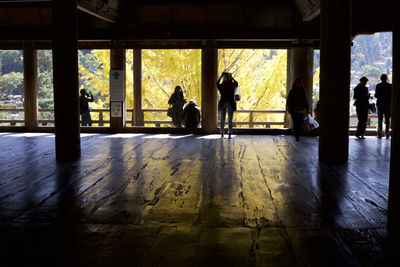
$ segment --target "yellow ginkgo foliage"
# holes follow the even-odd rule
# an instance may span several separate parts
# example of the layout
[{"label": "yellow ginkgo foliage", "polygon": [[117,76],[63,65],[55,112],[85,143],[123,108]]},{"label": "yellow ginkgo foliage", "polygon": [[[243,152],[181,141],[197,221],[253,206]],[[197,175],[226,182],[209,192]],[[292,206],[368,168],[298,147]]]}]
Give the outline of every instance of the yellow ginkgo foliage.
[{"label": "yellow ginkgo foliage", "polygon": [[[225,71],[232,72],[234,77],[238,82],[241,90],[242,98],[238,105],[238,110],[250,109],[267,110],[285,109],[286,77],[286,50],[248,49],[220,49],[218,55],[218,73]],[[154,109],[167,108],[169,98],[174,91],[175,86],[180,85],[187,100],[194,99],[199,106],[201,106],[201,49],[147,49],[142,51],[142,105],[144,109]],[[99,64],[97,68],[91,71],[82,64],[79,65],[81,87],[90,88],[98,97],[92,108],[109,108],[109,87],[110,55],[109,50],[92,50],[91,53]],[[127,50],[126,57],[126,82],[127,108],[133,108],[133,50]],[[256,121],[283,121],[283,116],[278,114],[259,114],[252,118]],[[164,113],[152,112],[145,112],[145,120],[164,120],[168,119]],[[248,120],[250,115],[237,113],[234,119],[239,121]]]},{"label": "yellow ginkgo foliage", "polygon": [[[238,110],[285,110],[286,76],[287,55],[286,50],[252,49],[220,49],[218,55],[218,71],[219,75],[224,71],[232,72],[233,76],[238,82],[241,93],[241,101],[238,102]],[[253,121],[283,121],[283,115],[277,114],[272,114],[254,113]],[[249,121],[249,113],[236,113],[234,120],[239,121]]]}]

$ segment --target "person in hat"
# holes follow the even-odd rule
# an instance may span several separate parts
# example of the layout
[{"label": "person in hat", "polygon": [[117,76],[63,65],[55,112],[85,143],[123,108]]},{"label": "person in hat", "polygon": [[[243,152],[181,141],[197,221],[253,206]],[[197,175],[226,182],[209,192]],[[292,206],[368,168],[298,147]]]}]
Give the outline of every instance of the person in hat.
[{"label": "person in hat", "polygon": [[366,77],[362,77],[361,79],[360,77],[360,82],[354,89],[354,95],[356,110],[358,121],[357,128],[355,136],[360,139],[364,139],[364,136],[366,128],[368,117],[369,101],[370,95],[367,87],[366,86],[368,80]]},{"label": "person in hat", "polygon": [[382,82],[376,85],[375,98],[377,98],[377,102],[376,102],[378,114],[378,128],[377,130],[378,138],[382,138],[383,133],[382,130],[383,117],[385,117],[385,135],[388,139],[390,135],[389,131],[390,127],[391,107],[391,102],[392,84],[387,82],[388,78],[386,74],[382,74],[380,78]]}]

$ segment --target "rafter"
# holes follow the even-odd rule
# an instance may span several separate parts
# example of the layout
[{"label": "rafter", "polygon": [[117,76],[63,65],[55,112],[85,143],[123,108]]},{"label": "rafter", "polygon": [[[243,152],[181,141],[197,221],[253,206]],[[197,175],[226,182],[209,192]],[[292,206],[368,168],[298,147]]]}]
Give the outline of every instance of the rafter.
[{"label": "rafter", "polygon": [[78,9],[101,19],[107,21],[111,23],[116,23],[118,15],[118,10],[114,8],[118,8],[118,4],[114,3],[119,1],[107,1],[110,3],[104,3],[103,1],[99,0],[79,0],[78,3]]}]

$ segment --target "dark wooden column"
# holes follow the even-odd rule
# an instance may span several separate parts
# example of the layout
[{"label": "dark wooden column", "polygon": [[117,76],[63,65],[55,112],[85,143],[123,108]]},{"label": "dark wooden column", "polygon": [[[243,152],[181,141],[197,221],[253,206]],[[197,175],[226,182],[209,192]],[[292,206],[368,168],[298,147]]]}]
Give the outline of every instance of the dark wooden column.
[{"label": "dark wooden column", "polygon": [[135,126],[144,126],[144,117],[142,109],[142,53],[141,49],[134,49],[133,64],[134,87],[134,112],[133,117]]},{"label": "dark wooden column", "polygon": [[25,125],[28,131],[32,131],[36,127],[38,126],[38,95],[37,72],[37,54],[36,50],[28,48],[29,49],[24,49],[24,62],[23,60],[24,68],[24,103],[25,121]]},{"label": "dark wooden column", "polygon": [[80,155],[80,137],[79,114],[79,101],[78,64],[77,41],[77,0],[54,0],[52,8],[53,30],[53,64],[54,98],[55,126],[55,133],[56,155],[57,159],[77,159]]},{"label": "dark wooden column", "polygon": [[287,94],[292,86],[296,78],[300,78],[303,82],[303,85],[306,90],[311,110],[312,108],[313,86],[313,47],[300,47],[288,49],[288,83]]},{"label": "dark wooden column", "polygon": [[392,259],[397,259],[400,252],[400,215],[399,211],[400,203],[400,143],[400,66],[400,18],[397,12],[400,8],[400,1],[396,0],[393,0],[393,35],[393,72],[392,81],[393,85],[392,94],[392,105],[391,134],[392,139],[391,144],[390,170],[389,191],[388,216],[388,226],[389,252]]},{"label": "dark wooden column", "polygon": [[210,134],[217,132],[217,92],[216,83],[217,79],[218,57],[218,49],[214,48],[207,47],[208,45],[212,46],[214,42],[208,40],[205,44],[205,48],[202,49],[202,74],[201,72],[202,80],[201,100],[202,118],[202,127],[205,132]]},{"label": "dark wooden column", "polygon": [[[122,96],[123,101],[119,101],[117,102],[122,102],[122,117],[116,117],[112,116],[112,114],[110,111],[110,125],[111,131],[115,133],[118,132],[122,132],[125,126],[126,118],[126,95],[124,91],[123,94],[123,98]],[[111,49],[110,54],[110,69],[113,70],[121,70],[125,71],[125,62],[126,56],[125,49],[117,48],[119,49]],[[110,95],[114,94],[113,93],[112,90],[115,89],[110,86]],[[126,74],[124,77],[124,83],[125,85],[125,80]],[[112,77],[110,77],[111,81]],[[112,103],[110,103],[111,107]]]},{"label": "dark wooden column", "polygon": [[340,162],[348,160],[349,108],[350,63],[351,43],[351,12],[352,0],[339,0],[335,1],[327,0],[321,0],[320,45],[320,94],[321,114],[319,148],[319,160]]}]

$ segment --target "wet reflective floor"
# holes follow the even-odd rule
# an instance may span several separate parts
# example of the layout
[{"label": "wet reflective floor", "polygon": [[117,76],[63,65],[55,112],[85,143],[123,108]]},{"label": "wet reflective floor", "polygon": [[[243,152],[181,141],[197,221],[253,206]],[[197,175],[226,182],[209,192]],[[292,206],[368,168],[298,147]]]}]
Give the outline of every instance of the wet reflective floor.
[{"label": "wet reflective floor", "polygon": [[201,135],[87,134],[81,136],[82,155],[80,161],[57,163],[55,159],[54,134],[0,133],[0,222],[1,266],[242,266],[384,266],[383,250],[386,233],[390,140],[370,138],[361,141],[350,137],[350,156],[347,164],[325,164],[318,161],[318,138],[304,137],[297,143],[292,136],[235,136],[231,139],[220,139],[218,135]]}]

